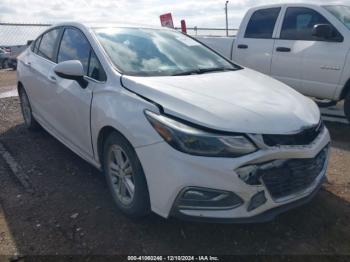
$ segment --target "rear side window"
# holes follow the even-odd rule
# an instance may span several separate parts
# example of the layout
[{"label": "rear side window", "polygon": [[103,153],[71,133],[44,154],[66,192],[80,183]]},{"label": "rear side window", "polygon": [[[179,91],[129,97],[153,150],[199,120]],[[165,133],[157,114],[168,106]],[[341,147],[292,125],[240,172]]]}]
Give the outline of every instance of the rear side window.
[{"label": "rear side window", "polygon": [[252,15],[247,27],[245,34],[245,38],[253,38],[268,39],[272,38],[273,33],[278,16],[280,12],[281,8],[270,8],[266,9],[262,9],[254,12]]},{"label": "rear side window", "polygon": [[93,51],[88,41],[82,33],[78,30],[71,28],[67,28],[64,32],[59,49],[57,60],[58,64],[60,62],[71,60],[79,60],[82,64],[84,69],[85,75],[99,81],[106,81],[106,75],[97,57]]},{"label": "rear side window", "polygon": [[314,41],[321,40],[316,37],[312,35],[313,28],[317,24],[328,24],[334,28],[334,40],[342,37],[339,32],[335,29],[329,21],[316,11],[309,8],[295,7],[289,7],[286,12],[282,27],[280,38],[287,40],[303,40]]},{"label": "rear side window", "polygon": [[42,38],[42,37],[38,38],[33,44],[32,52],[33,51],[35,53],[39,52],[38,51],[39,45]]},{"label": "rear side window", "polygon": [[59,36],[60,29],[54,29],[50,31],[44,34],[43,34],[42,38],[40,42],[39,48],[37,54],[49,60],[53,61],[54,59],[55,46],[57,42],[58,34]]}]

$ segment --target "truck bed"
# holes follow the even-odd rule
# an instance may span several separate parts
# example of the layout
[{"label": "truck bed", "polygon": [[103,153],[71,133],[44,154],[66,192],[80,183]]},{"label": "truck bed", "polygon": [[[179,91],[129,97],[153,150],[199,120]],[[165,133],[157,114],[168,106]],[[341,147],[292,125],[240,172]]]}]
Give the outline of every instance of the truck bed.
[{"label": "truck bed", "polygon": [[202,36],[197,36],[195,38],[211,48],[218,52],[225,57],[229,59],[231,59],[232,50],[233,44],[235,40],[236,37],[220,37]]}]

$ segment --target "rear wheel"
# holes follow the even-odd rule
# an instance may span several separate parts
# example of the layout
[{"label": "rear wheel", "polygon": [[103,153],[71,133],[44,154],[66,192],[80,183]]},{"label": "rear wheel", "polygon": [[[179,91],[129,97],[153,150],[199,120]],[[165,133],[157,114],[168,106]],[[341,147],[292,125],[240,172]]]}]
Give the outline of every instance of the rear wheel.
[{"label": "rear wheel", "polygon": [[114,200],[118,208],[126,214],[132,217],[139,217],[147,215],[150,211],[150,205],[148,189],[144,173],[135,151],[129,142],[122,136],[116,132],[113,132],[106,140],[104,144],[103,159],[103,165],[107,183]]},{"label": "rear wheel", "polygon": [[346,117],[349,122],[350,122],[350,93],[349,91],[345,99],[344,106],[344,112]]},{"label": "rear wheel", "polygon": [[21,109],[25,125],[28,129],[32,130],[36,130],[40,127],[36,120],[34,118],[32,114],[32,111],[30,103],[27,95],[24,89],[20,87],[19,91],[19,95],[21,107]]}]

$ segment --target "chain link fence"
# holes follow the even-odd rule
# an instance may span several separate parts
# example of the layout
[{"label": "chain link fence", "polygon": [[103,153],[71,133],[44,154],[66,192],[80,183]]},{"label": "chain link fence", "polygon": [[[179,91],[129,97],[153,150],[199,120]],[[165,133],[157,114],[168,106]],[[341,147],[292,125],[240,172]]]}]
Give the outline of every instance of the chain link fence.
[{"label": "chain link fence", "polygon": [[[28,41],[34,40],[42,32],[50,26],[50,24],[39,24],[35,23],[31,24],[27,23],[0,23],[0,87],[2,91],[7,90],[16,83],[16,76],[14,71],[17,65],[16,57],[27,47]],[[226,36],[226,29],[220,28],[206,28],[190,27],[186,30],[188,34],[194,36],[215,36],[222,37]],[[234,36],[238,30],[235,29],[229,29],[229,36]],[[181,30],[181,28],[174,28],[177,30]]]},{"label": "chain link fence", "polygon": [[[15,59],[26,47],[28,41],[33,40],[43,31],[51,25],[49,24],[8,23],[0,23],[0,69],[15,68],[16,63]],[[220,28],[207,28],[189,27],[187,30],[188,34],[194,36],[215,36],[222,37],[226,36],[226,29]],[[237,32],[237,29],[229,29],[228,32],[229,36],[235,36]],[[181,30],[181,28],[176,28],[177,30]]]},{"label": "chain link fence", "polygon": [[15,70],[17,65],[17,57],[27,46],[28,41],[33,40],[43,31],[50,25],[48,24],[32,24],[10,23],[0,23],[0,94],[5,92],[10,92],[16,84],[16,74]]},{"label": "chain link fence", "polygon": [[[0,23],[0,48],[2,52],[2,55],[0,59],[0,68],[3,67],[3,62],[9,57],[15,58],[26,46],[28,41],[33,40],[43,31],[51,24],[44,24],[4,23]],[[226,36],[226,29],[220,28],[206,28],[190,27],[186,30],[188,34],[194,36],[215,36],[222,37]],[[237,32],[237,29],[229,29],[228,32],[229,36],[235,36]],[[180,30],[182,28],[174,28]]]},{"label": "chain link fence", "polygon": [[[194,27],[190,27],[188,28],[187,29],[187,33],[192,36],[202,36],[221,37],[226,37],[226,29],[222,28],[202,28]],[[237,35],[238,29],[228,29],[228,35],[229,37],[233,37]],[[181,30],[181,28],[176,27],[175,29],[177,30]]]},{"label": "chain link fence", "polygon": [[16,58],[27,46],[28,41],[35,39],[38,35],[50,25],[48,24],[32,24],[10,23],[0,23],[0,69],[4,70],[7,69],[16,69]]}]

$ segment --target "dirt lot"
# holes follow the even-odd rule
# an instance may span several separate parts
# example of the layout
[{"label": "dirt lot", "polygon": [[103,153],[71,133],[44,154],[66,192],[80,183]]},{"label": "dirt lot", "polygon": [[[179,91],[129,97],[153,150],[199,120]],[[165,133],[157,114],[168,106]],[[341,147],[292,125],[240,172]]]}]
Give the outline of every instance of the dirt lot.
[{"label": "dirt lot", "polygon": [[130,220],[119,212],[114,206],[103,178],[98,171],[81,159],[44,131],[30,132],[24,128],[17,97],[0,99],[0,141],[22,167],[29,180],[33,192],[29,192],[20,184],[2,158],[0,156],[0,255],[12,255],[16,253],[26,255],[83,254],[87,255],[96,254],[225,254],[350,254],[350,126],[342,124],[326,123],[331,133],[333,140],[331,162],[328,174],[329,181],[311,203],[282,215],[270,223],[245,225],[233,225],[190,223],[173,219],[165,220],[155,215],[141,220]]},{"label": "dirt lot", "polygon": [[0,92],[3,92],[8,91],[8,88],[16,84],[16,71],[10,70],[0,70]]}]

